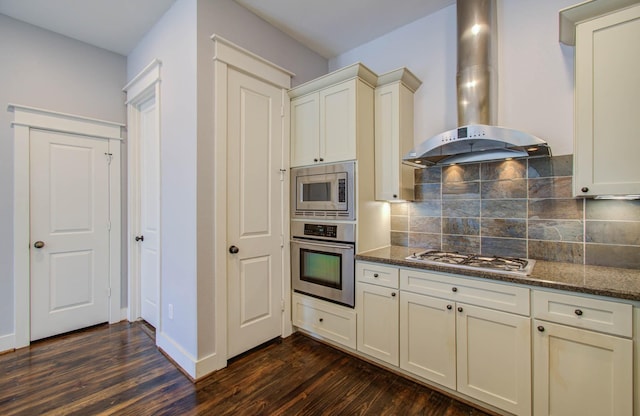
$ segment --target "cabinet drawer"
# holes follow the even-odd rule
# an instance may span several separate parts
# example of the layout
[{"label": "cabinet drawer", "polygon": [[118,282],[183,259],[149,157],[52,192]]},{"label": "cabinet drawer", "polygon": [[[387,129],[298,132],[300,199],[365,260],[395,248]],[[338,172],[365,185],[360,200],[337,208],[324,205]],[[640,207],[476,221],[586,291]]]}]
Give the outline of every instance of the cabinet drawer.
[{"label": "cabinet drawer", "polygon": [[302,295],[293,293],[293,325],[332,341],[350,348],[356,349],[356,314],[354,310],[327,302]]},{"label": "cabinet drawer", "polygon": [[400,288],[407,291],[450,299],[455,301],[528,316],[530,311],[529,289],[522,287],[463,278],[447,274],[421,271],[410,269],[400,269]]},{"label": "cabinet drawer", "polygon": [[399,270],[397,267],[389,266],[385,266],[378,264],[360,262],[356,262],[356,280],[360,282],[369,283],[396,289],[399,287],[399,277],[398,279]]},{"label": "cabinet drawer", "polygon": [[536,290],[533,294],[533,314],[535,318],[601,332],[628,337],[632,337],[632,305],[628,304],[610,301]]}]

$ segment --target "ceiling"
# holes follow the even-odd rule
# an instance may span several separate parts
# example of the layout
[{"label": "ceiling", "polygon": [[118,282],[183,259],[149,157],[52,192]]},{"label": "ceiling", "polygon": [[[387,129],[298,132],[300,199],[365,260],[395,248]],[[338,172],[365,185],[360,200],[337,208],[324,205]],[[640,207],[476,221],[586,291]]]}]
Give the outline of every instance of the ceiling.
[{"label": "ceiling", "polygon": [[[326,58],[335,56],[454,3],[454,0],[255,0],[234,0],[238,3]],[[0,0],[0,13],[52,31],[126,56],[175,0]]]}]

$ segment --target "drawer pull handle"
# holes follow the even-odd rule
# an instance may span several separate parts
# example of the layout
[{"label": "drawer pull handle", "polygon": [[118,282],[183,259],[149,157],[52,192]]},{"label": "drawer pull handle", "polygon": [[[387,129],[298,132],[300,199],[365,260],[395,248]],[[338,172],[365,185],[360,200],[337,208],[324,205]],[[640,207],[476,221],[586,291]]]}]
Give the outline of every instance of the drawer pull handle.
[{"label": "drawer pull handle", "polygon": [[453,287],[452,290],[452,292],[457,292],[458,290],[458,288],[457,287]]},{"label": "drawer pull handle", "polygon": [[538,331],[540,332],[544,332],[545,330],[544,326],[540,325],[537,328]]},{"label": "drawer pull handle", "polygon": [[452,308],[452,304],[451,306],[450,304],[445,307],[449,310],[453,309]]},{"label": "drawer pull handle", "polygon": [[319,318],[319,322],[323,323],[321,322],[323,322],[323,318]]},{"label": "drawer pull handle", "polygon": [[579,316],[583,315],[583,311],[579,309],[577,309],[573,312],[578,316]]},{"label": "drawer pull handle", "polygon": [[459,307],[457,308],[458,312],[463,312],[463,308],[461,307]]},{"label": "drawer pull handle", "polygon": [[374,273],[373,276],[374,278],[378,278],[379,276],[379,274],[378,273]]}]

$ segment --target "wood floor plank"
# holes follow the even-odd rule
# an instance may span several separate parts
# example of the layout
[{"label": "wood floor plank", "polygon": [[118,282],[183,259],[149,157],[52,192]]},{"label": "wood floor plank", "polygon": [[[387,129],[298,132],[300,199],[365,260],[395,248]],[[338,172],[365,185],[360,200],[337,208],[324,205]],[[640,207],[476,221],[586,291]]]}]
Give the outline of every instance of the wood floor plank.
[{"label": "wood floor plank", "polygon": [[4,416],[61,415],[67,416],[106,415],[131,416],[266,415],[406,415],[451,416],[470,415],[485,416],[489,414],[340,351],[300,334],[270,343],[230,361],[228,367],[194,384],[169,361],[155,346],[153,330],[143,323],[125,323],[103,325],[35,342],[29,347],[0,356],[0,414]]}]

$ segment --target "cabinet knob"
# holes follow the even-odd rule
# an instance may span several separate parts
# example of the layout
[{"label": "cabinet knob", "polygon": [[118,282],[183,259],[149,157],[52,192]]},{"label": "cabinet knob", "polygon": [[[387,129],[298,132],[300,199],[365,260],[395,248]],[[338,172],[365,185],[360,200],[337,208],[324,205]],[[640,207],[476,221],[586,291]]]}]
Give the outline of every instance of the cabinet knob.
[{"label": "cabinet knob", "polygon": [[577,309],[573,312],[578,316],[582,316],[583,315],[583,311],[579,309]]},{"label": "cabinet knob", "polygon": [[323,318],[319,318],[319,322],[323,323],[321,322],[323,322]]},{"label": "cabinet knob", "polygon": [[452,287],[452,292],[457,292],[458,290],[458,288],[456,287]]},{"label": "cabinet knob", "polygon": [[452,304],[451,306],[450,304],[445,307],[449,310],[453,309],[452,308]]},{"label": "cabinet knob", "polygon": [[393,194],[393,198],[398,198],[397,194]]},{"label": "cabinet knob", "polygon": [[378,273],[374,273],[373,276],[374,278],[378,278],[379,276],[379,274]]},{"label": "cabinet knob", "polygon": [[396,295],[395,291],[394,293],[393,291],[391,294],[392,297],[395,297]]},{"label": "cabinet knob", "polygon": [[463,308],[461,307],[459,307],[457,308],[458,312],[463,312]]},{"label": "cabinet knob", "polygon": [[587,187],[582,187],[581,190],[581,192],[585,193],[589,191],[589,188]]},{"label": "cabinet knob", "polygon": [[537,325],[537,330],[540,332],[544,332],[545,330],[544,326],[540,325],[538,327]]},{"label": "cabinet knob", "polygon": [[322,158],[319,158],[320,163],[321,162],[325,160],[321,157]]},{"label": "cabinet knob", "polygon": [[316,158],[313,159],[314,162],[318,162],[318,159]]}]

